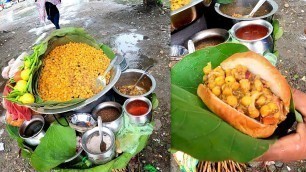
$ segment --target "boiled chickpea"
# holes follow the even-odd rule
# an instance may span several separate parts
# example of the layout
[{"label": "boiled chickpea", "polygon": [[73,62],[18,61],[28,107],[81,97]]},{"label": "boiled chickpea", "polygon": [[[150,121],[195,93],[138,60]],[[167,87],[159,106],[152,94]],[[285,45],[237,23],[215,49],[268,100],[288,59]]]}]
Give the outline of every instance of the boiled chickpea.
[{"label": "boiled chickpea", "polygon": [[275,103],[271,102],[267,104],[270,109],[272,113],[275,113],[279,111],[277,110],[279,110],[277,105]]},{"label": "boiled chickpea", "polygon": [[208,84],[208,88],[212,90],[216,85],[214,82],[209,82]]},{"label": "boiled chickpea", "polygon": [[251,104],[252,100],[250,96],[244,96],[241,100],[242,105],[247,106],[249,106]]},{"label": "boiled chickpea", "polygon": [[261,106],[265,104],[266,102],[266,97],[265,96],[261,96],[257,99],[256,104],[260,106]]},{"label": "boiled chickpea", "polygon": [[263,85],[261,81],[259,79],[255,79],[254,84],[255,88],[257,91],[261,91],[263,89]]},{"label": "boiled chickpea", "polygon": [[225,81],[224,82],[224,77],[222,76],[218,76],[215,80],[216,85],[221,86],[223,85]]},{"label": "boiled chickpea", "polygon": [[236,97],[231,95],[232,96],[228,96],[227,98],[227,102],[230,106],[234,107],[237,106],[238,102],[237,98]]},{"label": "boiled chickpea", "polygon": [[212,91],[214,95],[219,96],[221,94],[221,90],[220,86],[217,86],[213,88]]},{"label": "boiled chickpea", "polygon": [[208,81],[208,77],[209,76],[205,75],[204,74],[203,79],[204,82]]},{"label": "boiled chickpea", "polygon": [[259,112],[255,107],[251,106],[249,106],[248,110],[248,114],[251,118],[255,118],[259,117],[260,113]]},{"label": "boiled chickpea", "polygon": [[249,80],[245,79],[243,79],[239,81],[241,87],[243,91],[249,91],[251,87],[250,84]]},{"label": "boiled chickpea", "polygon": [[269,106],[267,105],[265,105],[261,107],[260,110],[261,116],[263,117],[267,116],[271,114],[271,110]]},{"label": "boiled chickpea", "polygon": [[229,86],[226,86],[222,87],[222,94],[228,96],[228,95],[232,95],[232,90]]},{"label": "boiled chickpea", "polygon": [[234,83],[236,81],[234,77],[232,76],[228,76],[225,78],[225,82],[228,83]]},{"label": "boiled chickpea", "polygon": [[263,91],[262,92],[266,95],[272,95],[272,92],[267,88],[263,88]]},{"label": "boiled chickpea", "polygon": [[232,76],[232,72],[231,69],[226,69],[225,72],[226,76]]},{"label": "boiled chickpea", "polygon": [[238,90],[240,86],[241,85],[237,82],[234,82],[234,84],[233,82],[231,86],[233,90]]},{"label": "boiled chickpea", "polygon": [[223,76],[224,78],[225,74],[225,73],[223,69],[219,66],[220,67],[215,68],[214,71],[218,73],[218,76]]},{"label": "boiled chickpea", "polygon": [[206,65],[203,69],[204,74],[206,74],[206,75],[210,73],[212,69],[210,61],[207,65],[207,67]]}]

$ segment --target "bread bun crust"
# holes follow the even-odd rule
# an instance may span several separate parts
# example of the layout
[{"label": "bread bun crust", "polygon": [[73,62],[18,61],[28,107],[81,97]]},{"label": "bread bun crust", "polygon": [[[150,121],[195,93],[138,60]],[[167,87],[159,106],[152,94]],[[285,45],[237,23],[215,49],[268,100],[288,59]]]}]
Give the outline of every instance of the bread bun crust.
[{"label": "bread bun crust", "polygon": [[[267,125],[263,124],[256,120],[238,111],[234,108],[224,102],[212,93],[208,87],[202,84],[198,85],[197,93],[198,95],[210,110],[238,130],[255,138],[265,138],[271,136],[274,132],[277,127],[277,124],[271,125]],[[290,91],[290,87],[285,79],[275,67],[267,60],[263,57],[253,52],[246,52],[244,53],[237,53],[233,55],[221,63],[220,66],[224,69],[230,69],[234,68],[239,64],[247,67],[250,72],[259,76],[270,83],[272,83],[270,87],[271,91],[283,101],[285,107],[285,111],[284,115],[287,115],[289,111],[290,101],[291,95]]]}]

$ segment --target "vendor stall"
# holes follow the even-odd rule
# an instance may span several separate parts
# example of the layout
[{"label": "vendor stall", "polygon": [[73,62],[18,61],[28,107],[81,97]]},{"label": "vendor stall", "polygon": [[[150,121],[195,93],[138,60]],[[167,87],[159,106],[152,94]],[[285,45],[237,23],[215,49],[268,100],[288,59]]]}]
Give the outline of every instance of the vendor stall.
[{"label": "vendor stall", "polygon": [[8,65],[3,71],[2,75],[8,80],[3,91],[3,104],[6,111],[6,129],[10,136],[16,140],[21,150],[21,155],[30,162],[36,171],[62,170],[66,171],[88,169],[95,171],[108,171],[125,169],[130,159],[144,148],[153,130],[152,111],[157,106],[154,91],[156,84],[155,78],[146,71],[137,69],[128,69],[124,58],[114,54],[110,47],[104,44],[99,44],[81,28],[64,28],[53,32],[43,41],[34,47],[30,53],[23,53],[15,60],[11,60]]}]

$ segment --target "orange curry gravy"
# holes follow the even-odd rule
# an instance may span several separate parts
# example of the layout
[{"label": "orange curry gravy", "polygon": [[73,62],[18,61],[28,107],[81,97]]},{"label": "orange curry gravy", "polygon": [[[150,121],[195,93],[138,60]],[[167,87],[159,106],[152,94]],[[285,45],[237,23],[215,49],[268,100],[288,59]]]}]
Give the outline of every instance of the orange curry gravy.
[{"label": "orange curry gravy", "polygon": [[259,39],[265,37],[268,33],[268,28],[264,27],[266,26],[256,25],[249,25],[240,28],[236,30],[235,34],[237,38],[245,40],[254,40]]}]

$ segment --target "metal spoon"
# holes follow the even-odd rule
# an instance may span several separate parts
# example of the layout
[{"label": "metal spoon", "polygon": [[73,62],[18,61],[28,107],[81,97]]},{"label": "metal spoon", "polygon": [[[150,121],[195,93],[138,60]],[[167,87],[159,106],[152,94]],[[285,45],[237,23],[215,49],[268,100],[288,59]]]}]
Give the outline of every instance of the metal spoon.
[{"label": "metal spoon", "polygon": [[133,86],[134,87],[136,87],[139,82],[147,72],[152,66],[153,68],[153,65],[149,65],[144,71],[144,72]]},{"label": "metal spoon", "polygon": [[97,80],[96,81],[96,85],[97,87],[102,86],[104,88],[106,85],[106,78],[105,78],[107,74],[112,68],[117,60],[117,56],[115,56],[105,71],[102,75],[98,76]]},{"label": "metal spoon", "polygon": [[259,0],[258,2],[253,9],[248,15],[242,16],[245,18],[252,18],[253,16],[262,5],[266,0]]},{"label": "metal spoon", "polygon": [[104,152],[106,149],[106,144],[103,140],[103,133],[102,124],[102,120],[101,116],[98,116],[98,124],[99,134],[101,138],[100,149],[101,152]]},{"label": "metal spoon", "polygon": [[192,53],[195,52],[195,46],[192,40],[188,40],[188,44],[187,42],[188,46],[188,51],[190,55]]}]

